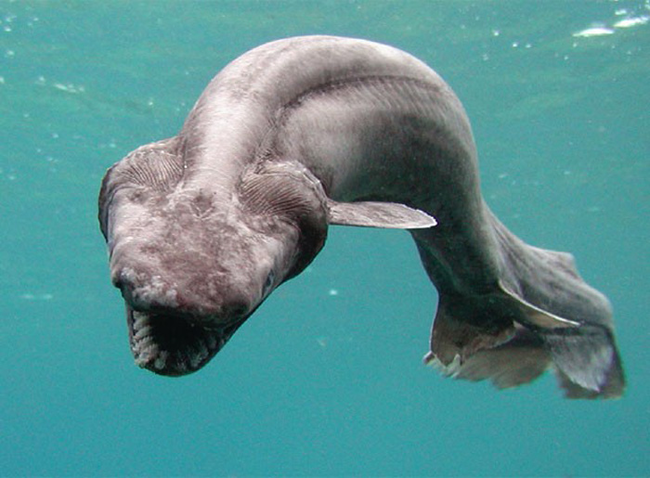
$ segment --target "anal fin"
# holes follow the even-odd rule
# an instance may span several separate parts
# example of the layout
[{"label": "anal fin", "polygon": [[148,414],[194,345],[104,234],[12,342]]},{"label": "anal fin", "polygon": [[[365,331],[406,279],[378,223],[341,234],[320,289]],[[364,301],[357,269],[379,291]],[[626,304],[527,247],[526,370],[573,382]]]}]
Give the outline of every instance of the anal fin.
[{"label": "anal fin", "polygon": [[497,388],[502,389],[514,387],[531,382],[547,370],[551,363],[551,358],[542,341],[533,333],[521,326],[515,326],[515,336],[507,342],[493,348],[480,350],[468,358],[460,365],[459,356],[447,366],[443,366],[431,352],[425,356],[425,363],[434,366],[446,375],[455,378],[473,381],[479,381],[489,379]]},{"label": "anal fin", "polygon": [[491,314],[489,306],[481,309],[476,309],[470,299],[441,296],[440,301],[431,334],[431,356],[425,357],[425,362],[430,363],[435,357],[442,367],[447,367],[456,359],[461,367],[466,359],[481,350],[493,348],[508,341],[513,337],[515,330],[512,320],[508,320],[499,315]]}]

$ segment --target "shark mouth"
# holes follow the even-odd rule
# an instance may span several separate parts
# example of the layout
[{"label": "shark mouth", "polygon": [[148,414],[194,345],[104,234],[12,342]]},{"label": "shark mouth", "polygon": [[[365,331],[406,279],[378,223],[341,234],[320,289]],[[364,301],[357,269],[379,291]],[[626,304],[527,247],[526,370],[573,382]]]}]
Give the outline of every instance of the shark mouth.
[{"label": "shark mouth", "polygon": [[195,372],[208,363],[225,344],[243,321],[221,328],[207,328],[181,316],[166,315],[147,312],[136,311],[127,305],[127,319],[130,346],[136,364],[141,367],[160,375],[171,376],[181,376]]}]

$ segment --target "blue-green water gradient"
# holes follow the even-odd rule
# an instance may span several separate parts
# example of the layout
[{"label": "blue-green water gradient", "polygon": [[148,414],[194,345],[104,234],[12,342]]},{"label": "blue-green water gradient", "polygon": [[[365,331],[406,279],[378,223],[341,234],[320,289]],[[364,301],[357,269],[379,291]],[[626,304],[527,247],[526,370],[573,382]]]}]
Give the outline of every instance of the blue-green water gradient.
[{"label": "blue-green water gradient", "polygon": [[[323,2],[19,1],[0,1],[0,476],[266,476],[426,476],[646,476],[650,475],[648,318],[650,210],[650,7],[648,1],[538,2],[327,1]],[[161,378],[134,366],[129,352],[122,298],[110,285],[104,244],[96,220],[97,193],[104,170],[138,145],[175,135],[196,98],[214,74],[238,55],[264,42],[288,36],[314,33],[354,36],[392,44],[422,58],[450,83],[468,110],[478,144],[484,195],[495,212],[513,231],[532,245],[574,252],[582,275],[613,301],[619,342],[630,385],[624,398],[616,401],[565,401],[550,374],[527,387],[499,392],[487,383],[474,384],[446,379],[421,364],[437,299],[406,232],[332,227],[326,248],[303,275],[279,288],[203,371],[180,379]],[[608,29],[611,33],[575,37],[588,28]]]}]

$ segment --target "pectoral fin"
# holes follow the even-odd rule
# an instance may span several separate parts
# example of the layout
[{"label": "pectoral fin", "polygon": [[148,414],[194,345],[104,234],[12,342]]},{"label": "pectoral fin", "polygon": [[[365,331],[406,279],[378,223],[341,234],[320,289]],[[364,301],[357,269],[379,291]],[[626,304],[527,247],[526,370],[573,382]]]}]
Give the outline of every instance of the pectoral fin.
[{"label": "pectoral fin", "polygon": [[355,202],[347,203],[328,200],[329,224],[383,228],[412,229],[428,228],[436,225],[436,220],[428,214],[420,210],[414,209],[402,204],[385,202]]}]

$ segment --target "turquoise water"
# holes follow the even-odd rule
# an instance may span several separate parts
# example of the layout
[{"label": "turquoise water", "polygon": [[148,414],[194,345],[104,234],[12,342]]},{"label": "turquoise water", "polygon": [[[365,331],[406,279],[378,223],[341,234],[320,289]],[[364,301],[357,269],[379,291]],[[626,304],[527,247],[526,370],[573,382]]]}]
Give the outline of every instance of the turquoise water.
[{"label": "turquoise water", "polygon": [[[0,2],[0,476],[337,475],[646,476],[650,475],[648,326],[650,181],[650,38],[650,2],[171,2]],[[139,145],[176,134],[193,103],[212,76],[229,61],[258,44],[283,37],[315,32],[360,37],[396,45],[425,60],[454,87],[472,120],[479,151],[484,194],[494,211],[513,231],[532,244],[575,253],[582,276],[609,296],[615,307],[618,338],[630,385],[624,398],[614,401],[565,401],[550,374],[527,387],[499,392],[486,383],[473,384],[443,378],[422,364],[437,296],[420,266],[414,246],[405,232],[332,228],[327,246],[307,272],[278,289],[206,368],[193,375],[172,380],[135,368],[128,346],[122,299],[109,282],[105,249],[96,221],[96,197],[104,170]],[[609,35],[573,36],[595,26],[611,29]],[[638,18],[637,25],[612,27],[626,18]]]}]

